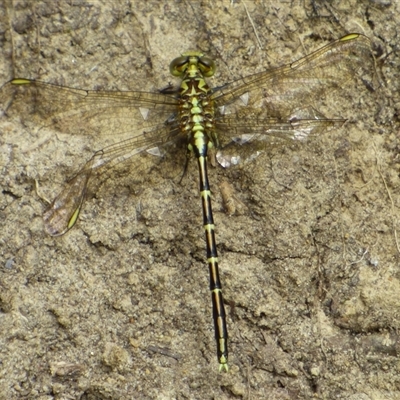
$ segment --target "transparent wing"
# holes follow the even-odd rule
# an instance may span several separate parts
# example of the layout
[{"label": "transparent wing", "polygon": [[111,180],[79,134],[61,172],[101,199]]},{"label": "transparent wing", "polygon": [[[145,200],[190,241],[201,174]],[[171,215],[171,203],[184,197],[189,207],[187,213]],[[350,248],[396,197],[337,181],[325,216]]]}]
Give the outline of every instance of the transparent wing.
[{"label": "transparent wing", "polygon": [[232,140],[238,143],[245,142],[256,139],[265,141],[274,138],[296,140],[306,140],[310,137],[333,128],[341,126],[346,121],[343,119],[328,119],[312,107],[307,108],[293,111],[291,115],[288,115],[286,119],[280,118],[267,118],[263,119],[252,115],[251,110],[244,114],[239,118],[237,113],[233,115],[229,115],[218,118],[216,125],[219,132],[224,132],[226,137],[230,141]]},{"label": "transparent wing", "polygon": [[[286,120],[277,119],[275,118],[261,119],[245,117],[239,120],[234,116],[225,117],[220,119],[216,125],[219,132],[227,133],[220,138],[220,149],[217,153],[216,158],[220,165],[226,168],[243,162],[247,162],[258,156],[259,152],[265,149],[267,143],[270,144],[277,139],[289,141],[304,141],[321,133],[341,126],[346,121],[343,119],[326,119],[322,114],[311,108],[295,112]],[[252,146],[242,146],[250,142]],[[236,145],[240,145],[240,148],[232,148]]]},{"label": "transparent wing", "polygon": [[369,39],[361,34],[351,34],[333,42],[311,54],[289,65],[263,72],[240,79],[217,89],[213,95],[217,109],[217,125],[220,129],[220,141],[222,145],[242,134],[253,134],[258,139],[262,139],[262,135],[271,135],[286,138],[304,138],[311,134],[318,133],[326,128],[333,127],[344,121],[328,119],[315,110],[324,98],[335,90],[342,88],[349,82],[361,78],[372,86],[376,84],[375,63]]},{"label": "transparent wing", "polygon": [[135,174],[132,179],[143,176],[148,169],[156,163],[158,156],[162,155],[159,150],[167,145],[171,146],[177,144],[181,138],[179,134],[179,129],[166,126],[165,127],[148,133],[135,136],[128,139],[106,147],[101,150],[96,152],[92,157],[76,175],[75,177],[65,184],[62,190],[51,203],[43,215],[46,231],[53,236],[58,236],[63,234],[73,227],[78,217],[85,198],[89,182],[117,165],[133,157],[132,164],[132,170]]},{"label": "transparent wing", "polygon": [[176,112],[178,102],[173,96],[169,96],[159,93],[135,92],[97,91],[74,89],[26,79],[14,79],[3,86],[0,90],[0,104],[6,114],[12,118],[16,117],[25,123],[32,124],[37,127],[46,127],[70,134],[79,134],[95,136],[116,135],[131,135],[156,126],[168,119]]}]

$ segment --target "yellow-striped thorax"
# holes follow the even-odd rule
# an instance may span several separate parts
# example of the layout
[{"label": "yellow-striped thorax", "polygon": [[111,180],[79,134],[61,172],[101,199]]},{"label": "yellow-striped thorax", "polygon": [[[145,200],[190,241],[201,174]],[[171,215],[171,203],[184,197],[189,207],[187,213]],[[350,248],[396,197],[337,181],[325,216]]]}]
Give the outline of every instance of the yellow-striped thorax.
[{"label": "yellow-striped thorax", "polygon": [[[182,78],[180,89],[180,123],[182,132],[186,132],[188,136],[188,147],[189,151],[194,151],[196,156],[206,156],[208,147],[218,147],[218,142],[214,127],[214,106],[213,102],[210,98],[210,89],[204,78],[212,76],[215,72],[215,65],[212,59],[204,57],[202,53],[194,51],[190,51],[182,54],[182,56],[173,60],[170,65],[170,71],[172,75]],[[196,135],[196,132],[202,132],[203,134]]]}]

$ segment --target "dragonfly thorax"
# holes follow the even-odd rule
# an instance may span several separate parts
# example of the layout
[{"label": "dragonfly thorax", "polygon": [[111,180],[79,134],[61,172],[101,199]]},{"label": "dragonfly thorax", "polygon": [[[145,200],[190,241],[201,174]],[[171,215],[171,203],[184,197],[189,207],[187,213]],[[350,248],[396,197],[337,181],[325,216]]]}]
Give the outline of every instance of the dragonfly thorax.
[{"label": "dragonfly thorax", "polygon": [[180,90],[180,98],[179,117],[182,132],[186,132],[188,140],[188,145],[189,151],[194,151],[197,156],[206,156],[208,147],[217,146],[214,124],[214,116],[215,114],[214,103],[211,97],[211,91],[201,72],[197,69],[195,64],[190,64],[184,78],[181,83]]}]

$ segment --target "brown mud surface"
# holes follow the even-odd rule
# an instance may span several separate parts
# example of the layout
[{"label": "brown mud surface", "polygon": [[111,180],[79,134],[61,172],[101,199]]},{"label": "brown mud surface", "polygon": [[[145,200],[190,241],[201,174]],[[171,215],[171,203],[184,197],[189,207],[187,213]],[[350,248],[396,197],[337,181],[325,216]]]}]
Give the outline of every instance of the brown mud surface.
[{"label": "brown mud surface", "polygon": [[[45,206],[39,195],[52,199],[66,181],[102,144],[101,140],[28,128],[3,116],[0,122],[0,399],[332,399],[365,400],[400,399],[400,275],[398,235],[400,228],[399,130],[400,86],[400,9],[397,1],[296,1],[292,2],[188,1],[5,1],[0,6],[0,83],[18,76],[84,89],[156,91],[178,83],[168,72],[169,62],[187,49],[199,49],[217,61],[218,72],[208,83],[215,88],[242,76],[291,62],[352,31],[370,37],[383,83],[379,90],[343,91],[323,113],[330,118],[349,118],[344,126],[303,145],[271,146],[252,162],[235,169],[210,168],[221,275],[228,318],[230,357],[230,373],[218,374],[196,166],[192,161],[182,183],[155,170],[139,184],[122,172],[106,180],[95,193],[90,193],[77,225],[67,235],[53,239],[45,233],[41,216]],[[219,187],[221,182],[228,181],[241,212],[227,215]]]}]

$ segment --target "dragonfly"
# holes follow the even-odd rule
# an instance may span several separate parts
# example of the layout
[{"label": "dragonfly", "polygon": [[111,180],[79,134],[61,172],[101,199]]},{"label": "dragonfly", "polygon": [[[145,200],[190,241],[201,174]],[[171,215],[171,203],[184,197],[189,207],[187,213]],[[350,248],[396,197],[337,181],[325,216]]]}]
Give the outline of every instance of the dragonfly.
[{"label": "dragonfly", "polygon": [[185,172],[190,159],[196,158],[199,174],[199,182],[209,275],[217,358],[220,371],[228,371],[228,331],[220,276],[207,163],[217,160],[224,168],[236,163],[239,159],[224,156],[224,149],[232,145],[240,156],[251,156],[254,152],[267,146],[270,138],[303,141],[330,129],[341,126],[346,120],[327,118],[316,109],[325,93],[342,88],[374,70],[374,59],[369,38],[361,34],[351,33],[290,64],[251,75],[213,89],[208,86],[206,79],[214,75],[216,69],[214,61],[197,51],[188,51],[170,63],[170,74],[181,79],[180,87],[175,91],[146,92],[136,91],[99,91],[76,89],[23,78],[12,79],[2,87],[0,93],[5,115],[68,134],[79,134],[102,138],[112,138],[114,142],[95,152],[48,206],[43,215],[45,230],[52,236],[63,235],[76,224],[90,186],[106,175],[113,168],[129,160],[133,176],[143,176],[160,160],[168,164],[180,154]]}]

